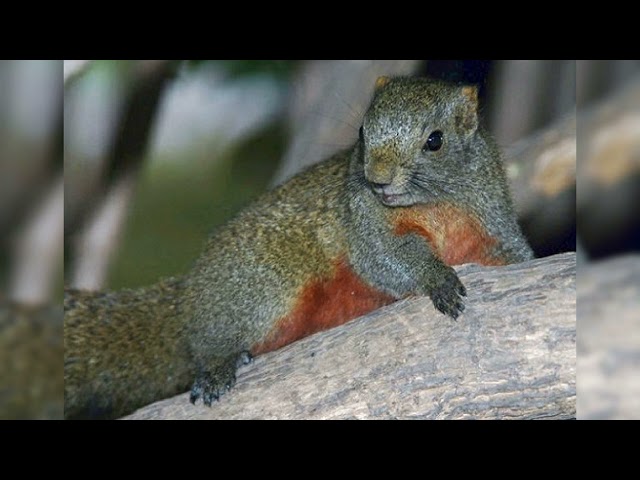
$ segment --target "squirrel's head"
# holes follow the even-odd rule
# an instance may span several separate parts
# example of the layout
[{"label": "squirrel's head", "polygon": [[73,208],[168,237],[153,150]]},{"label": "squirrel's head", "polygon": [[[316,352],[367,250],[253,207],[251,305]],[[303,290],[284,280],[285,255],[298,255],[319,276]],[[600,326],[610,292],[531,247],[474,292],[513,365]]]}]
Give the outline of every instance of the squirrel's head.
[{"label": "squirrel's head", "polygon": [[404,206],[457,196],[466,186],[473,187],[481,177],[487,157],[485,140],[478,133],[478,95],[476,86],[459,86],[422,78],[401,77],[392,79],[381,77],[377,80],[374,97],[361,126],[356,169],[363,173],[368,185],[384,204],[391,206]]}]

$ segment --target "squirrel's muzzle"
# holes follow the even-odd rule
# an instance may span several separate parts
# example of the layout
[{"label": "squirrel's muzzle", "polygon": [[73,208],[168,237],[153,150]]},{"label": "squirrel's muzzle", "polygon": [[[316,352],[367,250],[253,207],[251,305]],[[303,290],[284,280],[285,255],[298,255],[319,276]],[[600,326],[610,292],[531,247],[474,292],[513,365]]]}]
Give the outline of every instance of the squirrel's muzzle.
[{"label": "squirrel's muzzle", "polygon": [[370,184],[383,186],[392,184],[395,177],[395,169],[390,162],[386,162],[378,160],[372,160],[366,163],[365,162],[364,174],[365,172],[365,177]]}]

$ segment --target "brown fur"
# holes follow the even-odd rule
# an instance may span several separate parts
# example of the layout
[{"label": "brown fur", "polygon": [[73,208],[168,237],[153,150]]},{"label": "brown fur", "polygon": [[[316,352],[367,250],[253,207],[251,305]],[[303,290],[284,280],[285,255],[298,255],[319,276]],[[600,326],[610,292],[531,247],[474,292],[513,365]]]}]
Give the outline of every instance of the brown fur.
[{"label": "brown fur", "polygon": [[251,352],[255,355],[278,349],[299,339],[317,332],[338,326],[390,303],[396,300],[389,295],[385,294],[366,284],[353,272],[345,258],[334,261],[334,271],[330,278],[317,279],[309,282],[298,296],[294,307],[290,314],[277,321],[273,329],[267,336],[265,340],[252,348]]},{"label": "brown fur", "polygon": [[508,261],[495,255],[492,251],[497,244],[497,240],[491,237],[476,216],[462,208],[446,203],[431,205],[424,205],[398,209],[392,212],[392,224],[397,235],[405,235],[409,233],[415,233],[425,238],[429,243],[436,254],[445,264],[450,266],[468,263],[474,263],[490,266],[504,265]]}]

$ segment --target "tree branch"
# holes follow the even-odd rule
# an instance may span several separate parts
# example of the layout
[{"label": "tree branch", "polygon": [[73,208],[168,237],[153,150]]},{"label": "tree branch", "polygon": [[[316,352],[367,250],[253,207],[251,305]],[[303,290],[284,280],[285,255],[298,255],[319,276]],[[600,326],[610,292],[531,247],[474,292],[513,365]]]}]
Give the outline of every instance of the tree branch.
[{"label": "tree branch", "polygon": [[256,358],[254,364],[240,369],[237,385],[212,408],[191,405],[186,394],[158,402],[133,413],[128,419],[408,419],[575,418],[575,393],[576,336],[575,253],[568,253],[521,264],[492,268],[469,265],[456,268],[468,290],[465,313],[455,322],[437,312],[428,298],[414,298],[401,301],[337,328],[311,336],[277,351]]}]

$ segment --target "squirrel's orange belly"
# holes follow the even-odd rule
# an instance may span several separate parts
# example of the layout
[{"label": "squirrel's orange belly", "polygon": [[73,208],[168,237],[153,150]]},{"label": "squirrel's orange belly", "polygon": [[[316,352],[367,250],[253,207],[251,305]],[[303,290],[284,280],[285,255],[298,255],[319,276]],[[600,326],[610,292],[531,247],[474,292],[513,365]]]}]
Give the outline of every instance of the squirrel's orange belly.
[{"label": "squirrel's orange belly", "polygon": [[335,272],[332,278],[312,281],[303,288],[302,292],[291,313],[278,321],[265,340],[252,348],[251,352],[255,355],[278,349],[308,335],[340,325],[395,301],[396,299],[371,287],[362,281],[351,269],[345,260],[341,259],[335,262]]},{"label": "squirrel's orange belly", "polygon": [[438,257],[446,264],[452,266],[467,263],[474,263],[490,266],[504,265],[508,263],[493,254],[494,248],[497,244],[497,240],[490,236],[479,220],[473,215],[465,210],[446,203],[434,205],[429,205],[399,209],[392,220],[397,235],[415,233],[423,237],[427,240]]}]

